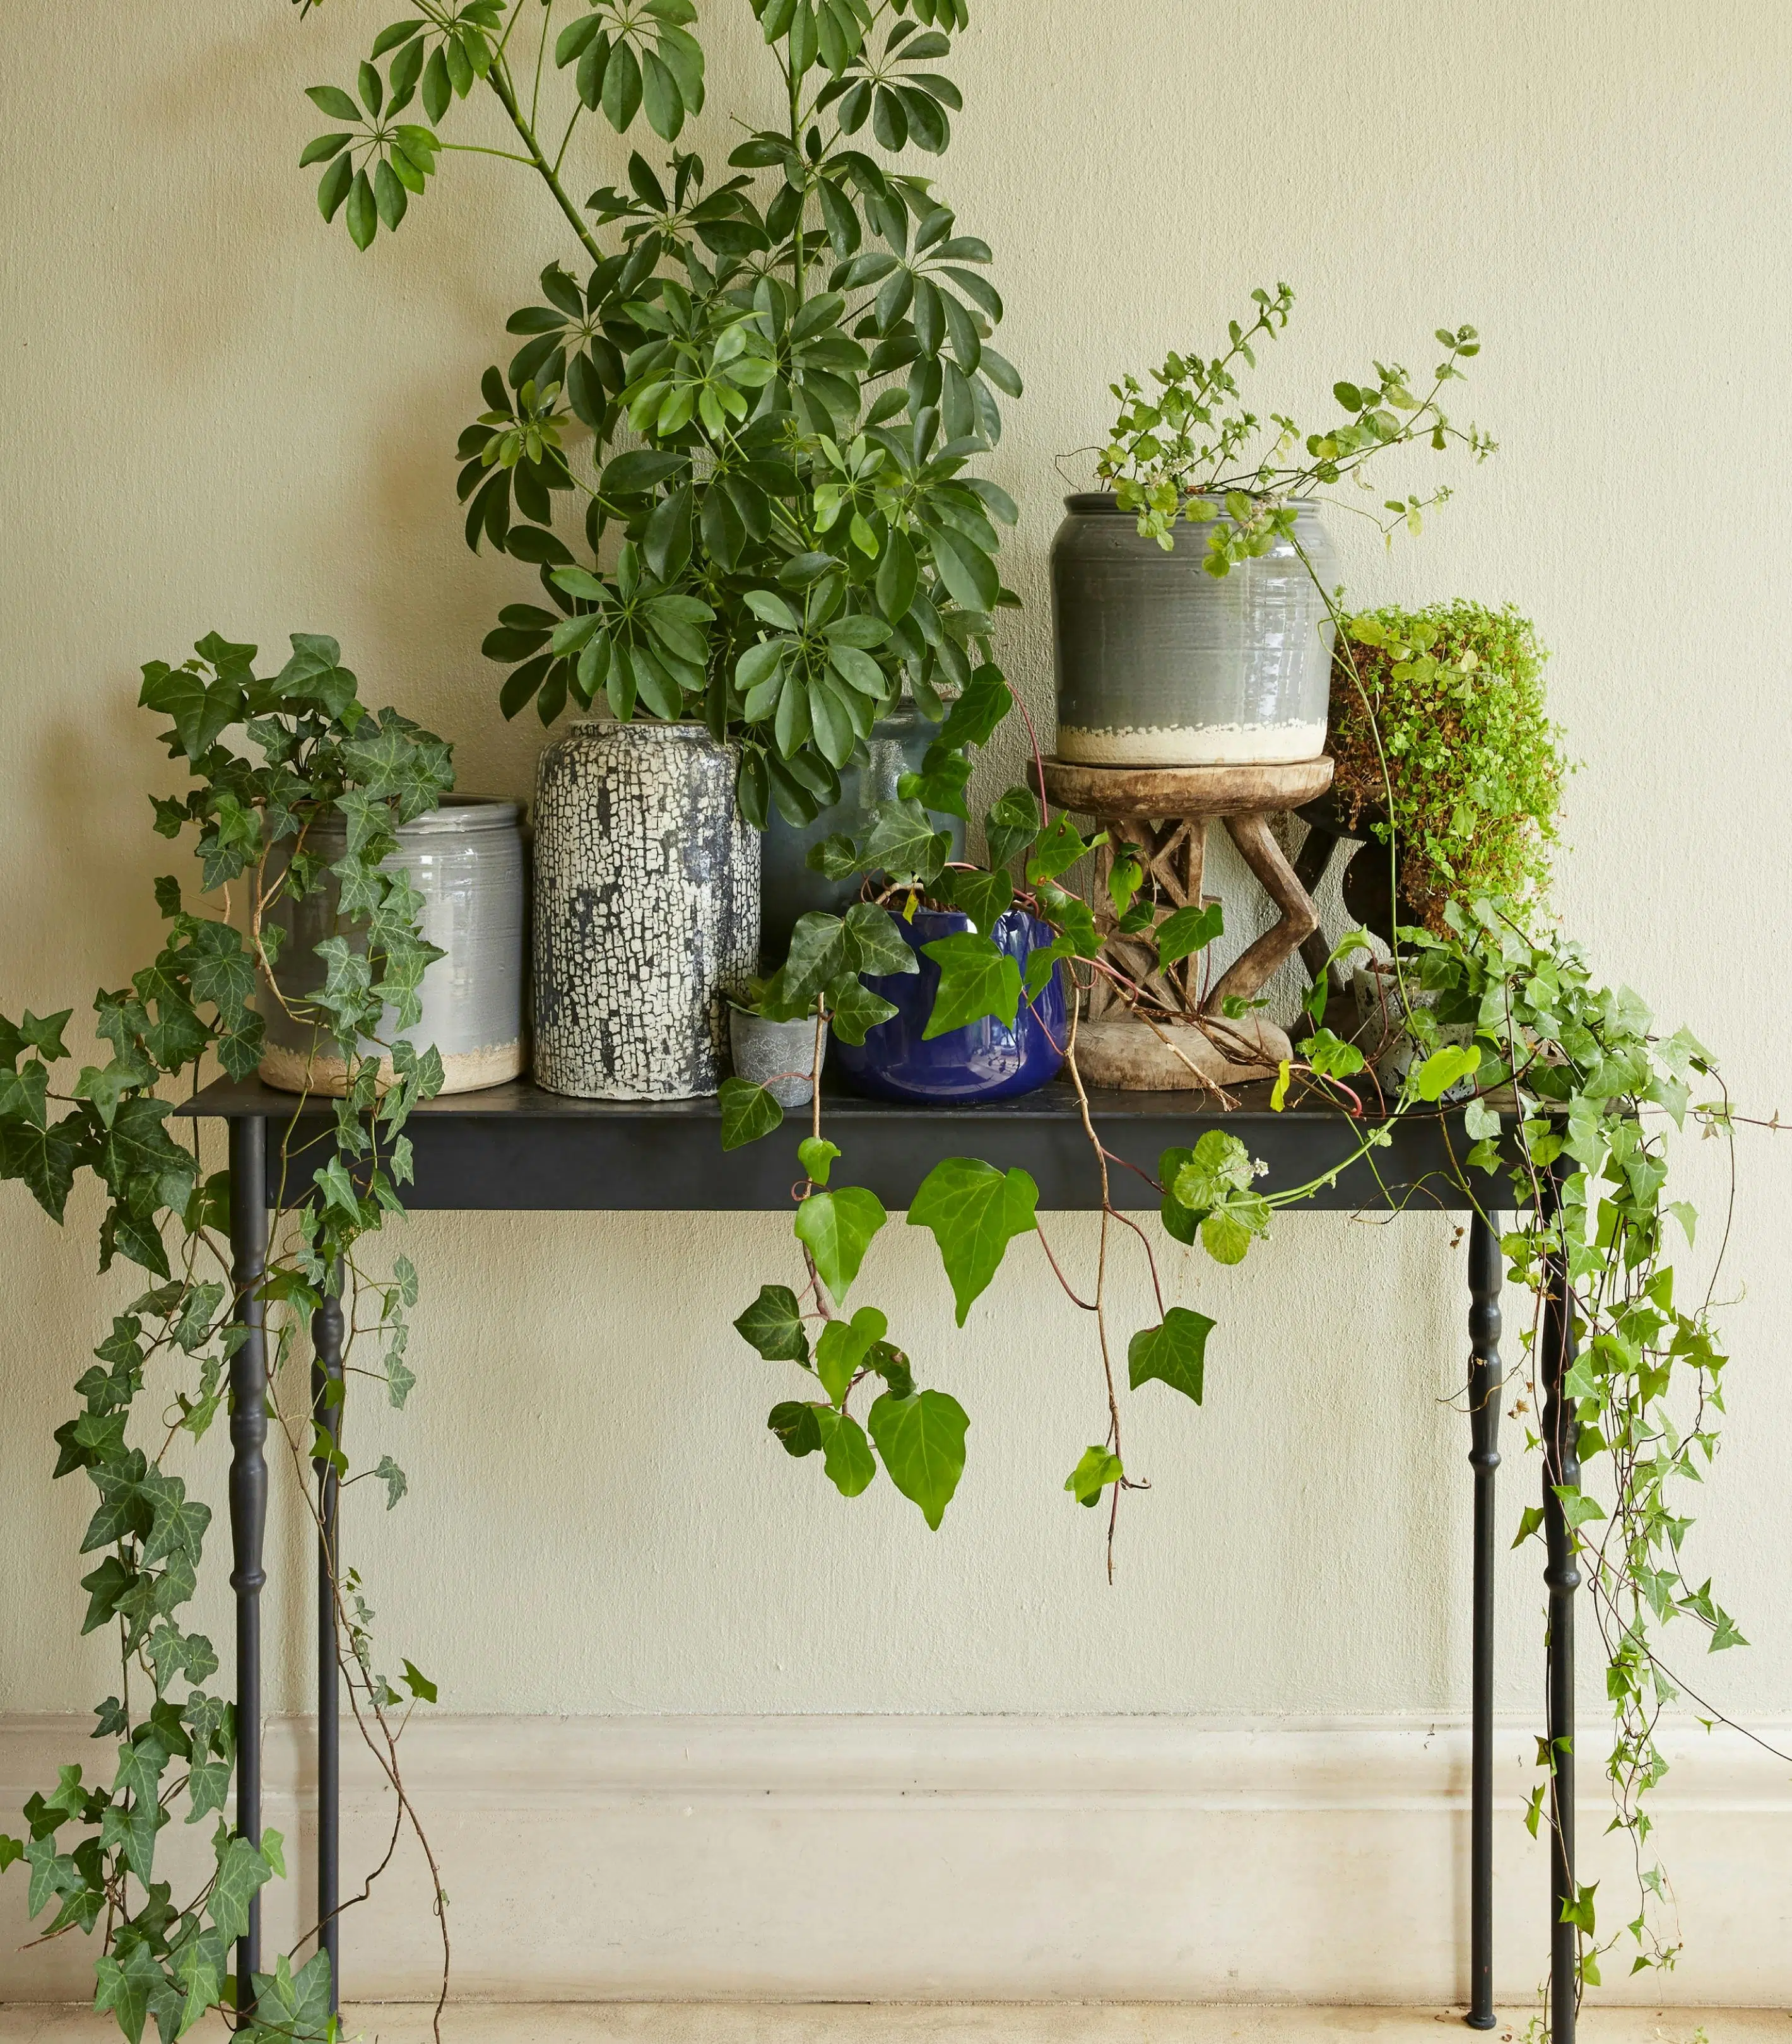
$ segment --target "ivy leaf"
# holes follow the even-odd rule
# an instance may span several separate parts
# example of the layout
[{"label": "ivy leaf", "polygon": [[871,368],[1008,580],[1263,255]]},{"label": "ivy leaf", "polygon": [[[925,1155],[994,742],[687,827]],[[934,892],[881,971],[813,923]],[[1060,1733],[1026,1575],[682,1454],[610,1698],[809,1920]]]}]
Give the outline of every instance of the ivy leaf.
[{"label": "ivy leaf", "polygon": [[798,1158],[806,1174],[813,1183],[821,1187],[827,1186],[832,1164],[842,1154],[838,1147],[825,1139],[811,1136],[802,1139],[798,1144]]},{"label": "ivy leaf", "polygon": [[794,1233],[808,1249],[824,1285],[836,1303],[842,1302],[856,1275],[870,1241],[888,1219],[882,1202],[870,1190],[850,1187],[813,1193],[802,1202],[794,1220]]},{"label": "ivy leaf", "polygon": [[269,1880],[272,1871],[263,1851],[241,1836],[233,1834],[221,1820],[214,1835],[217,1872],[210,1902],[210,1912],[217,1931],[226,1942],[233,1942],[247,1933],[251,1900]]},{"label": "ivy leaf", "polygon": [[408,1491],[408,1478],[401,1466],[389,1454],[382,1456],[373,1473],[376,1479],[385,1483],[387,1489],[386,1509],[391,1511]]},{"label": "ivy leaf", "polygon": [[919,1507],[930,1529],[937,1531],[963,1470],[968,1417],[956,1400],[947,1394],[930,1389],[900,1398],[886,1391],[872,1405],[868,1417],[871,1435],[897,1489]]},{"label": "ivy leaf", "polygon": [[1432,1053],[1409,1078],[1416,1097],[1429,1101],[1436,1101],[1453,1085],[1473,1074],[1479,1066],[1482,1054],[1479,1046],[1473,1044],[1447,1046]]},{"label": "ivy leaf", "polygon": [[0,1873],[4,1873],[10,1865],[25,1858],[25,1847],[22,1842],[3,1833],[0,1833]]},{"label": "ivy leaf", "polygon": [[81,1151],[82,1118],[76,1113],[48,1128],[40,1128],[24,1120],[0,1119],[0,1178],[22,1179],[44,1210],[59,1224],[62,1222]]},{"label": "ivy leaf", "polygon": [[1202,1402],[1206,1343],[1216,1322],[1205,1316],[1180,1306],[1169,1308],[1161,1325],[1141,1331],[1132,1337],[1129,1347],[1129,1373],[1130,1386],[1136,1390],[1152,1378],[1161,1380],[1198,1405]]},{"label": "ivy leaf", "polygon": [[877,1466],[863,1427],[851,1416],[828,1406],[806,1408],[812,1415],[824,1454],[825,1473],[844,1497],[859,1496],[875,1479]]},{"label": "ivy leaf", "polygon": [[796,1294],[787,1285],[763,1285],[757,1300],[733,1322],[738,1333],[767,1361],[790,1360],[807,1366],[809,1362],[809,1342]]},{"label": "ivy leaf", "polygon": [[829,992],[828,998],[832,1028],[837,1039],[852,1046],[863,1045],[871,1030],[881,1025],[898,1012],[897,1005],[862,985],[856,975],[844,976]]},{"label": "ivy leaf", "polygon": [[876,1308],[859,1308],[850,1322],[831,1319],[824,1327],[816,1345],[815,1366],[817,1375],[836,1407],[842,1407],[847,1393],[873,1344],[883,1341],[887,1332],[887,1317]]},{"label": "ivy leaf", "polygon": [[928,1228],[934,1234],[956,1300],[957,1325],[963,1327],[971,1305],[986,1288],[1002,1263],[1008,1243],[1017,1235],[1035,1230],[1038,1188],[1030,1175],[1017,1167],[1003,1173],[981,1160],[958,1157],[944,1158],[928,1174],[909,1208],[908,1224]]},{"label": "ivy leaf", "polygon": [[1013,889],[1011,875],[999,866],[994,870],[952,870],[943,875],[937,892],[953,907],[969,917],[977,932],[986,936],[992,935],[996,924],[1013,905]]},{"label": "ivy leaf", "polygon": [[1027,860],[1026,870],[1029,882],[1035,886],[1054,880],[1095,848],[1108,841],[1105,831],[1086,842],[1064,815],[1059,815],[1036,842]]},{"label": "ivy leaf", "polygon": [[1091,1508],[1098,1503],[1102,1491],[1107,1485],[1121,1481],[1124,1473],[1121,1458],[1106,1447],[1091,1445],[1086,1449],[1064,1484],[1063,1489],[1074,1494],[1079,1504]]},{"label": "ivy leaf", "polygon": [[1040,829],[1042,820],[1037,800],[1031,792],[1021,786],[1009,789],[986,814],[985,831],[989,862],[992,869],[1006,866],[1018,852],[1033,843]]},{"label": "ivy leaf", "polygon": [[1159,1169],[1165,1167],[1172,1156],[1182,1158],[1170,1185],[1175,1197],[1182,1204],[1199,1214],[1221,1204],[1233,1193],[1250,1189],[1256,1175],[1248,1151],[1239,1139],[1217,1129],[1203,1135],[1191,1151],[1166,1151]]},{"label": "ivy leaf", "polygon": [[174,669],[159,661],[144,666],[139,705],[156,710],[171,719],[182,753],[190,761],[197,761],[244,713],[244,691],[236,681],[224,676],[209,684],[190,667]]},{"label": "ivy leaf", "polygon": [[420,1701],[433,1704],[438,1700],[438,1688],[436,1684],[421,1673],[408,1658],[402,1664],[405,1680],[414,1698]]},{"label": "ivy leaf", "polygon": [[940,982],[923,1038],[928,1040],[992,1016],[1012,1030],[1015,1024],[1021,988],[1021,966],[1014,959],[998,948],[989,937],[975,932],[960,932],[927,943],[921,950],[940,968]]},{"label": "ivy leaf", "polygon": [[784,1112],[767,1088],[734,1077],[721,1082],[719,1096],[721,1124],[721,1145],[725,1151],[742,1147],[772,1133],[783,1122]]},{"label": "ivy leaf", "polygon": [[822,1447],[818,1422],[819,1414],[833,1408],[800,1401],[783,1401],[772,1408],[767,1424],[789,1454],[796,1458],[818,1450]]},{"label": "ivy leaf", "polygon": [[877,976],[913,974],[920,971],[918,960],[888,910],[875,903],[860,902],[850,909],[844,920],[841,944],[851,970]]},{"label": "ivy leaf", "polygon": [[1156,935],[1160,969],[1164,969],[1205,949],[1223,932],[1223,914],[1221,905],[1216,902],[1200,907],[1188,904],[1175,911],[1158,927]]}]

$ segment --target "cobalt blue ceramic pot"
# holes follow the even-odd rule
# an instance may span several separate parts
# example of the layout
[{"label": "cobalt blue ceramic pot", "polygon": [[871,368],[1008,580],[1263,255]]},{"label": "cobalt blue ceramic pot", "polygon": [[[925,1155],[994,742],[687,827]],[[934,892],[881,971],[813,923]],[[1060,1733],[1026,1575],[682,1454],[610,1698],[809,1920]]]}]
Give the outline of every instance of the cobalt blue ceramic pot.
[{"label": "cobalt blue ceramic pot", "polygon": [[[866,976],[864,984],[897,1006],[897,1014],[868,1032],[863,1047],[833,1040],[833,1058],[854,1089],[872,1097],[919,1103],[963,1105],[1001,1100],[1024,1094],[1048,1083],[1061,1070],[1068,1030],[1062,963],[1033,1003],[1021,999],[1013,1030],[993,1017],[927,1040],[923,1036],[940,983],[940,968],[921,949],[930,942],[972,928],[969,917],[959,912],[920,909],[910,923],[896,916],[897,927],[918,956],[919,972],[911,975]],[[1023,966],[1031,951],[1052,941],[1049,927],[1021,909],[1011,909],[999,920],[991,934],[995,943]]]}]

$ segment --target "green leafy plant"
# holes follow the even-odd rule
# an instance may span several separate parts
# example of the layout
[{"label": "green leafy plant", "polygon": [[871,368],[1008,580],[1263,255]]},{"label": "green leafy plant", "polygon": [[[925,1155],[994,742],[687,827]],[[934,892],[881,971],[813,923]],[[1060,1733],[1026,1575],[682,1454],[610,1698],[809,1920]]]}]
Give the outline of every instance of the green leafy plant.
[{"label": "green leafy plant", "polygon": [[1334,654],[1329,747],[1336,763],[1333,799],[1342,821],[1354,828],[1365,819],[1380,843],[1400,843],[1397,892],[1402,920],[1423,923],[1435,936],[1444,934],[1447,905],[1490,896],[1513,904],[1538,900],[1545,889],[1564,767],[1559,729],[1548,717],[1540,672],[1546,657],[1530,622],[1509,607],[1496,612],[1463,600],[1410,612],[1387,608],[1348,617]]},{"label": "green leafy plant", "polygon": [[[983,273],[992,257],[917,169],[886,167],[860,144],[865,128],[890,157],[942,155],[961,96],[937,65],[969,18],[966,0],[752,0],[785,111],[777,126],[752,129],[729,158],[735,175],[713,185],[696,154],[630,155],[626,188],[603,186],[575,205],[563,179],[587,117],[626,136],[640,117],[667,144],[704,102],[705,71],[691,0],[606,0],[593,10],[510,0],[419,0],[415,13],[377,36],[357,88],[313,87],[312,99],[338,126],[306,147],[304,161],[325,163],[318,204],[363,247],[400,222],[445,152],[471,149],[517,161],[539,180],[574,236],[578,273],[554,263],[540,275],[541,298],[508,322],[521,344],[506,369],[485,373],[483,409],[460,440],[467,536],[536,567],[544,600],[506,605],[484,650],[510,668],[500,695],[507,717],[533,701],[544,722],[604,696],[618,717],[699,718],[742,742],[742,808],[762,828],[771,809],[800,824],[839,798],[839,774],[905,689],[936,719],[952,690],[965,687],[1001,604],[998,526],[1015,517],[1006,494],[969,469],[1000,437],[998,394],[1019,396],[1020,376],[991,343],[1003,305]],[[491,95],[520,150],[442,140],[436,131],[475,91]],[[420,97],[427,128],[401,120]],[[590,463],[568,451],[589,434]],[[549,117],[556,73],[564,104]]]},{"label": "green leafy plant", "polygon": [[[1372,377],[1334,383],[1334,395],[1344,416],[1329,426],[1308,433],[1287,413],[1271,411],[1267,421],[1244,406],[1236,370],[1256,368],[1256,343],[1275,339],[1287,325],[1294,296],[1286,284],[1253,290],[1254,317],[1229,321],[1228,348],[1213,358],[1171,353],[1152,376],[1152,390],[1130,374],[1109,388],[1122,407],[1095,465],[1102,482],[1113,488],[1120,508],[1136,513],[1138,532],[1170,551],[1179,521],[1209,526],[1204,567],[1217,578],[1265,551],[1279,538],[1294,540],[1296,509],[1320,488],[1357,478],[1366,465],[1394,448],[1425,444],[1439,453],[1459,447],[1480,461],[1495,451],[1496,444],[1476,429],[1456,427],[1441,407],[1443,393],[1480,348],[1475,328],[1438,329],[1435,337],[1445,352],[1427,386],[1415,394],[1409,371],[1398,363],[1375,362]],[[1448,500],[1447,486],[1424,498],[1389,499],[1374,513],[1344,496],[1325,501],[1375,520],[1389,540],[1402,527],[1417,535],[1426,510]]]},{"label": "green leafy plant", "polygon": [[[173,876],[154,883],[166,929],[161,949],[126,986],[94,998],[99,1061],[82,1064],[64,1042],[72,1011],[0,1020],[0,1177],[19,1179],[59,1224],[78,1184],[89,1174],[106,1193],[98,1268],[133,1263],[148,1282],[114,1321],[76,1387],[82,1408],[56,1431],[56,1477],[85,1473],[97,1497],[80,1551],[92,1560],[83,1630],[116,1635],[120,1686],[94,1712],[112,1765],[90,1782],[75,1763],[25,1805],[25,1838],[0,1835],[0,1870],[20,1860],[44,1937],[101,1930],[96,2002],[136,2044],[152,2019],[168,2040],[237,2000],[231,1955],[256,1890],[286,1869],[277,1831],[251,1843],[224,1819],[236,1745],[233,1705],[207,1689],[219,1657],[183,1616],[198,1589],[211,1515],[180,1468],[227,1403],[230,1364],[245,1339],[229,1258],[230,1182],[170,1130],[167,1082],[194,1082],[213,1061],[237,1078],[255,1070],[279,948],[279,905],[333,884],[353,909],[321,947],[328,977],[294,1012],[348,1063],[350,1088],[306,1183],[294,1185],[272,1220],[264,1275],[256,1289],[268,1321],[267,1402],[283,1427],[299,1476],[314,1455],[351,1483],[373,1477],[395,1502],[405,1481],[395,1462],[355,1472],[339,1446],[339,1409],[314,1423],[308,1395],[295,1416],[279,1399],[294,1342],[328,1297],[342,1300],[353,1341],[359,1300],[390,1402],[402,1406],[413,1377],[403,1358],[416,1274],[402,1255],[386,1278],[368,1274],[363,1244],[401,1205],[410,1162],[406,1118],[441,1082],[440,1058],[403,1037],[418,1017],[417,984],[431,958],[407,875],[384,869],[395,826],[432,807],[452,785],[448,747],[390,710],[369,713],[333,639],[297,634],[290,660],[271,678],[253,674],[256,649],[210,635],[186,663],[145,667],[140,701],[168,723],[167,751],[193,777],[186,795],[154,798],[156,830],[171,840],[196,832],[197,885],[190,903]],[[352,1571],[336,1585],[344,1673],[361,1728],[398,1791],[401,1815],[429,1850],[398,1771],[400,1692],[375,1668],[370,1613]],[[322,1954],[294,1972],[285,1957],[253,1984],[259,2012],[237,2034],[255,2038],[336,2037]],[[188,1825],[213,1821],[212,1873],[180,1904],[157,1869],[159,1833],[178,1816]],[[306,847],[314,820],[333,809],[348,821],[348,851],[327,870]],[[406,1685],[414,1699],[434,1689],[406,1662]]]}]

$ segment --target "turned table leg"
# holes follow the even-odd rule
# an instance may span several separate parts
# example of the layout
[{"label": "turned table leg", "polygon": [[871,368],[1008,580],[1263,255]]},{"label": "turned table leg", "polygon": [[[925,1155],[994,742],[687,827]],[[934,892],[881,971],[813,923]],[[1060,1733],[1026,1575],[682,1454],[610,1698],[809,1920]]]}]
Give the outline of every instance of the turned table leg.
[{"label": "turned table leg", "polygon": [[1500,1462],[1498,1439],[1502,1373],[1500,1354],[1502,1259],[1498,1237],[1489,1218],[1477,1212],[1471,1222],[1469,1250],[1471,1363],[1468,1383],[1474,1493],[1471,1739],[1471,1996],[1466,2023],[1479,2030],[1494,2027],[1493,1977],[1493,1698],[1496,1474]]},{"label": "turned table leg", "polygon": [[[230,1581],[236,1596],[236,1820],[237,1831],[252,1844],[260,1844],[262,1783],[260,1613],[267,1486],[265,1454],[267,1386],[263,1304],[257,1294],[265,1270],[267,1227],[266,1197],[266,1121],[259,1116],[232,1120],[229,1140],[233,1278],[237,1317],[247,1334],[231,1361],[229,1434],[233,1449],[229,1493],[234,1566]],[[248,1929],[236,1946],[236,2005],[240,2020],[250,2019],[255,2008],[254,1974],[261,1968],[261,1908],[259,1892],[249,1902]]]},{"label": "turned table leg", "polygon": [[[1574,1596],[1580,1584],[1575,1539],[1556,1490],[1559,1485],[1578,1485],[1580,1474],[1576,1402],[1563,1385],[1576,1355],[1573,1297],[1563,1254],[1550,1257],[1541,1328],[1543,1399],[1544,1521],[1548,1557],[1545,1573],[1548,1600],[1547,1734],[1550,1756],[1551,1929],[1551,2044],[1574,2044],[1578,2004],[1578,1927],[1563,1919],[1564,1908],[1576,1900],[1575,1819],[1575,1754]],[[1561,1165],[1551,1165],[1544,1177],[1544,1214],[1553,1223],[1559,1217]]]},{"label": "turned table leg", "polygon": [[[319,1948],[327,1954],[330,1976],[329,2008],[338,2010],[340,1991],[340,1679],[336,1589],[340,1489],[336,1466],[326,1455],[314,1458],[320,1524],[317,1583],[317,1904]],[[340,1445],[343,1374],[344,1315],[340,1297],[327,1293],[313,1318],[314,1358],[312,1377],[313,1414],[321,1432],[333,1448]],[[343,1281],[342,1266],[336,1265],[331,1281],[340,1286]]]}]

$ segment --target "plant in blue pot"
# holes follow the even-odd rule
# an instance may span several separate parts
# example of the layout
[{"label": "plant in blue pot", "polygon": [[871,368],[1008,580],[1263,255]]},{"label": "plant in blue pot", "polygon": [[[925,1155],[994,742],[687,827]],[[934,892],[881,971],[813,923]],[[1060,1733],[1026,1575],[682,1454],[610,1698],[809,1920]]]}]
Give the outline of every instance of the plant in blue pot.
[{"label": "plant in blue pot", "polygon": [[[1056,932],[1025,908],[1013,905],[983,924],[963,909],[925,905],[913,894],[914,908],[898,907],[894,917],[896,931],[916,955],[918,969],[906,976],[869,977],[863,983],[896,1011],[855,1045],[840,1040],[834,1051],[836,1066],[856,1089],[876,1097],[920,1103],[965,1104],[1011,1098],[1033,1090],[1056,1078],[1063,1064],[1069,1025],[1063,970],[1056,953],[1037,993],[1026,991],[1025,971],[1030,959],[1052,947]],[[962,1022],[957,1018],[983,1005],[978,990],[986,986],[998,997],[998,1011]],[[946,868],[931,892],[951,895],[960,869]],[[994,957],[976,940],[986,936],[994,946]]]}]

